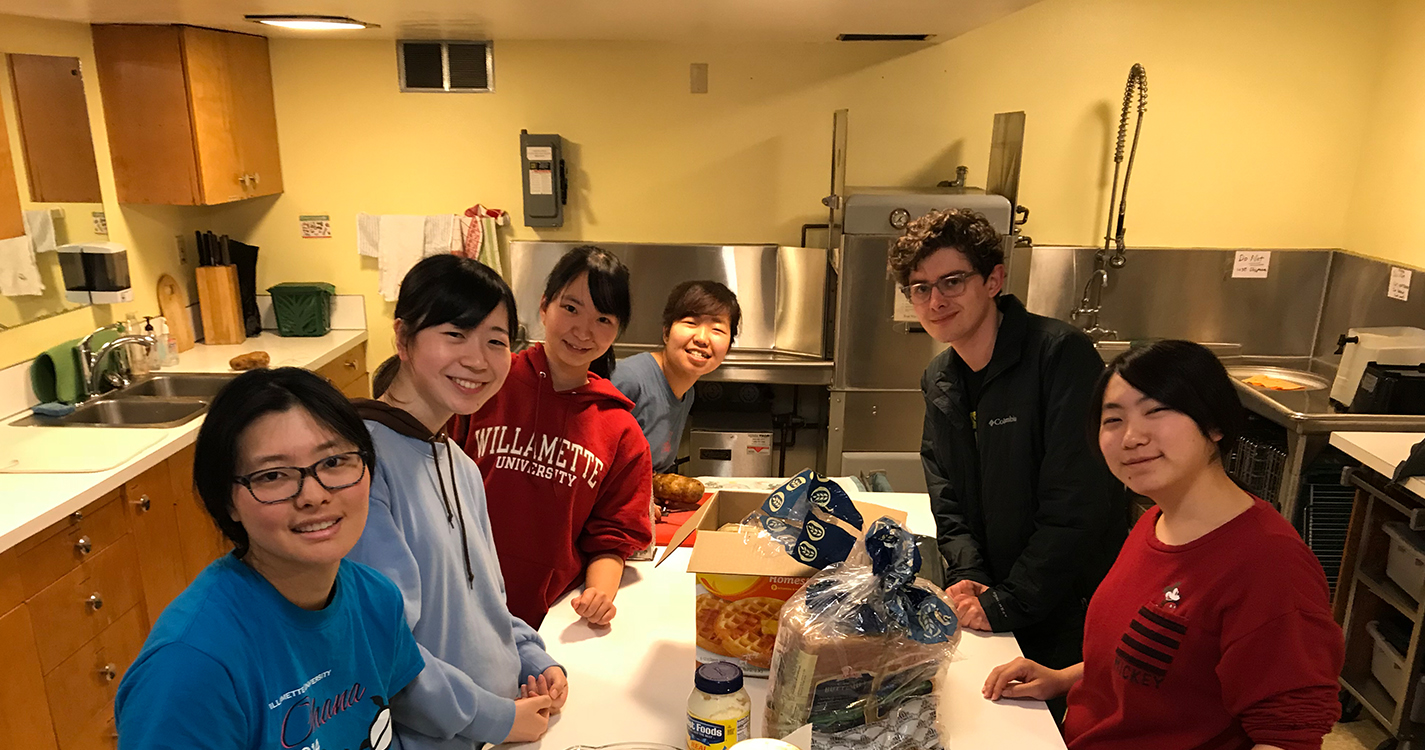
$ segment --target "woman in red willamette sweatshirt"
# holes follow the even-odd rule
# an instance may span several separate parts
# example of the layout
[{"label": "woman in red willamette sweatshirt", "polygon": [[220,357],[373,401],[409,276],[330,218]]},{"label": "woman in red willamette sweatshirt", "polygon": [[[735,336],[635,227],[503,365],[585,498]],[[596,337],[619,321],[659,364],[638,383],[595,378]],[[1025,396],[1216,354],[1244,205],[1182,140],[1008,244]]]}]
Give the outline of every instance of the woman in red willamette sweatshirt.
[{"label": "woman in red willamette sweatshirt", "polygon": [[1225,472],[1222,458],[1235,440],[1244,415],[1224,366],[1206,349],[1187,341],[1162,341],[1121,355],[1106,370],[1095,393],[1097,443],[1112,473],[1126,485],[1157,504],[1137,524],[1088,606],[1082,663],[1057,671],[1021,658],[992,670],[984,689],[986,698],[1048,698],[1068,694],[1063,734],[1071,750],[1130,750],[1249,749],[1316,750],[1339,716],[1337,679],[1345,656],[1341,631],[1333,621],[1323,569],[1292,526],[1270,506],[1239,488]]},{"label": "woman in red willamette sweatshirt", "polygon": [[504,387],[475,414],[452,422],[451,435],[478,464],[485,483],[491,524],[511,612],[537,629],[552,603],[583,581],[585,588],[571,603],[578,614],[592,625],[607,625],[617,612],[614,603],[626,558],[651,544],[653,533],[650,513],[652,468],[649,445],[631,412],[632,404],[607,378],[613,367],[612,343],[627,325],[630,313],[629,271],[611,252],[584,245],[566,253],[550,273],[539,309],[546,340],[515,355]]}]

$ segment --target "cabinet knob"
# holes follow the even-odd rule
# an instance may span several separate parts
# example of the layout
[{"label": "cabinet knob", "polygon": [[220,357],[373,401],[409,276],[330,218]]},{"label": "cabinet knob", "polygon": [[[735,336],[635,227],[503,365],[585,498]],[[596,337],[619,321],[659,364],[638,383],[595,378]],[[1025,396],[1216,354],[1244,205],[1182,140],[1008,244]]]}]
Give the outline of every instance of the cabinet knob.
[{"label": "cabinet knob", "polygon": [[151,510],[151,497],[144,493],[138,500],[132,501],[133,505],[137,507],[140,512],[146,512]]},{"label": "cabinet knob", "polygon": [[74,511],[70,516],[70,520],[72,524],[77,524],[83,521],[84,515],[82,511]]},{"label": "cabinet knob", "polygon": [[91,610],[96,612],[104,607],[104,603],[102,597],[98,592],[94,592],[86,601],[86,604]]},{"label": "cabinet knob", "polygon": [[353,370],[357,368],[357,363],[353,360],[351,361],[346,361],[344,364],[345,367]]},{"label": "cabinet knob", "polygon": [[92,542],[88,536],[82,536],[75,544],[75,550],[81,555],[88,555],[92,550]]},{"label": "cabinet knob", "polygon": [[260,173],[252,173],[251,178],[253,186],[260,183]]},{"label": "cabinet knob", "polygon": [[112,663],[107,663],[98,670],[99,675],[106,681],[111,682],[117,678],[117,669],[116,665]]}]

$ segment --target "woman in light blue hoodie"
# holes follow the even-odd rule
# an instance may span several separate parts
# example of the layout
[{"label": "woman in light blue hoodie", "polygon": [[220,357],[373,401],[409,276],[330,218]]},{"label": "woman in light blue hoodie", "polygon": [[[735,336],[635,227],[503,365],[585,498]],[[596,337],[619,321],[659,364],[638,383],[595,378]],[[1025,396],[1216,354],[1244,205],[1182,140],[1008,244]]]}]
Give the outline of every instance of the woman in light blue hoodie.
[{"label": "woman in light blue hoodie", "polygon": [[365,532],[349,557],[378,569],[396,582],[404,594],[406,615],[427,666],[391,706],[398,736],[405,750],[468,749],[486,743],[534,741],[544,734],[550,713],[561,708],[568,691],[564,672],[548,655],[537,632],[508,612],[502,578],[490,528],[482,479],[475,463],[445,436],[445,425],[453,415],[473,413],[502,386],[511,364],[510,341],[517,325],[515,302],[508,286],[487,266],[452,254],[424,258],[404,277],[395,311],[396,354],[377,370],[377,399],[355,402],[372,435],[378,457],[372,472],[370,513]]}]

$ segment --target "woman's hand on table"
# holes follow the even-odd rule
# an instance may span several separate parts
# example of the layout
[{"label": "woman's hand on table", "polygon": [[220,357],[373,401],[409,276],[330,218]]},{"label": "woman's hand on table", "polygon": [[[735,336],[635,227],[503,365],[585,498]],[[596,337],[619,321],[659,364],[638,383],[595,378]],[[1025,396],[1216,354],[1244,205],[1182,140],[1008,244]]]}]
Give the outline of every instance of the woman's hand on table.
[{"label": "woman's hand on table", "polygon": [[515,700],[516,714],[512,727],[504,742],[530,742],[540,739],[547,731],[552,701],[548,695],[535,695],[526,697]]},{"label": "woman's hand on table", "polygon": [[579,616],[594,626],[605,626],[609,624],[616,614],[617,610],[612,597],[600,590],[590,586],[571,601],[571,605]]},{"label": "woman's hand on table", "polygon": [[562,669],[556,666],[549,668],[537,677],[529,676],[526,682],[520,686],[521,699],[537,695],[548,696],[551,700],[551,713],[558,713],[567,700],[568,692],[568,686],[567,679]]},{"label": "woman's hand on table", "polygon": [[1021,657],[991,670],[982,691],[983,696],[991,701],[1003,698],[1021,698],[1046,700],[1063,696],[1082,677],[1083,671],[1082,663],[1060,670],[1051,669],[1031,660]]}]

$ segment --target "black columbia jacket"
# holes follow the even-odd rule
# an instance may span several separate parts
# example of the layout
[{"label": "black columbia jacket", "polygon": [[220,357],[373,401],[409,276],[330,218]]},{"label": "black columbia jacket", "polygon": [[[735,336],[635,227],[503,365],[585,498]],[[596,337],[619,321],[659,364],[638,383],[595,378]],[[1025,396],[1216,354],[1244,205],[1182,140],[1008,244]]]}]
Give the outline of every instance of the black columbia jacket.
[{"label": "black columbia jacket", "polygon": [[1069,324],[1029,313],[1017,298],[1005,294],[997,300],[1002,318],[976,412],[972,415],[954,350],[948,349],[931,361],[920,384],[927,404],[921,452],[941,551],[947,561],[946,581],[973,580],[991,587],[979,598],[993,631],[1014,631],[1027,657],[1059,669],[1079,660],[1086,603],[1116,557],[1127,532],[1126,494],[1089,443],[1089,399],[1104,365],[1088,336]]}]

